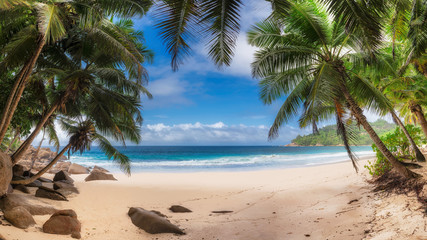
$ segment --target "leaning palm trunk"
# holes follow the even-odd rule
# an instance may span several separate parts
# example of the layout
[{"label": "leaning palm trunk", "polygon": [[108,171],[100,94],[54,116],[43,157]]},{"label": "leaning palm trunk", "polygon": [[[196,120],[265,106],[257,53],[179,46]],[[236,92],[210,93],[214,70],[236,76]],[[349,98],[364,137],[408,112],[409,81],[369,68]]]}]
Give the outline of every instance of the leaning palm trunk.
[{"label": "leaning palm trunk", "polygon": [[31,144],[37,136],[51,116],[58,108],[60,106],[60,102],[58,102],[52,106],[49,110],[50,111],[46,112],[34,130],[28,138],[21,145],[15,152],[11,157],[14,164],[20,160],[20,159],[28,149],[31,145]]},{"label": "leaning palm trunk", "polygon": [[347,88],[343,83],[341,87],[342,92],[349,106],[352,113],[363,127],[381,152],[390,163],[396,171],[397,171],[406,178],[413,178],[417,176],[417,174],[413,172],[408,169],[400,162],[399,162],[387,148],[371,126],[364,115],[362,109],[358,105],[349,92]]},{"label": "leaning palm trunk", "polygon": [[427,138],[427,122],[424,115],[422,108],[419,104],[411,104],[410,107],[411,112],[414,114],[415,114],[419,124],[420,124],[426,138]]},{"label": "leaning palm trunk", "polygon": [[65,153],[71,146],[71,143],[67,143],[69,144],[65,146],[61,152],[57,154],[55,158],[46,166],[36,174],[31,177],[27,179],[22,180],[12,181],[11,184],[20,184],[25,185],[33,182],[43,175],[45,173],[58,162],[58,161]]},{"label": "leaning palm trunk", "polygon": [[42,143],[43,143],[45,135],[45,131],[44,130],[42,138],[40,142],[36,151],[32,157],[32,162],[29,170],[30,172],[33,168],[37,158],[40,150],[41,148]]},{"label": "leaning palm trunk", "polygon": [[38,38],[38,45],[36,50],[33,55],[26,63],[19,74],[17,78],[3,110],[2,117],[0,121],[0,143],[2,142],[6,133],[15,111],[25,88],[25,86],[31,74],[35,64],[46,42],[46,38],[42,35]]},{"label": "leaning palm trunk", "polygon": [[420,162],[425,162],[426,160],[424,156],[421,152],[411,136],[410,135],[406,128],[403,124],[401,120],[399,118],[395,113],[394,111],[390,111],[391,114],[395,122],[399,125],[401,129],[404,133],[406,137],[410,143],[415,153],[417,161]]}]

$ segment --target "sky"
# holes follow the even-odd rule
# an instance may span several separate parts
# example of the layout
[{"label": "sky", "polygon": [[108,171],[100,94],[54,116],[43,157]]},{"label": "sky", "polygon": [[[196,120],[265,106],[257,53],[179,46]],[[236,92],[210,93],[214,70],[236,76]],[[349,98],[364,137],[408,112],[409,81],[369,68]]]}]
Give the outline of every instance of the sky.
[{"label": "sky", "polygon": [[[289,143],[297,136],[311,133],[311,128],[299,129],[297,119],[293,119],[281,128],[279,137],[272,141],[268,141],[268,131],[284,99],[276,102],[271,105],[264,105],[259,98],[258,80],[251,77],[251,70],[250,66],[256,49],[246,42],[246,32],[252,25],[268,16],[271,11],[270,5],[265,1],[251,1],[241,10],[241,31],[238,39],[233,61],[230,67],[218,70],[208,57],[204,42],[195,42],[191,43],[192,51],[192,56],[187,59],[177,72],[172,72],[170,65],[170,59],[154,25],[154,21],[151,13],[141,19],[135,19],[135,28],[143,31],[146,39],[146,45],[155,52],[154,63],[146,66],[149,74],[149,82],[146,87],[153,94],[153,99],[144,98],[142,102],[142,114],[144,118],[141,135],[142,139],[141,145],[151,146],[157,145],[284,145]],[[68,138],[64,132],[59,132],[61,144],[67,142]],[[378,118],[368,113],[368,119],[373,120]],[[320,127],[332,122],[320,124]]]},{"label": "sky", "polygon": [[282,128],[280,137],[273,141],[268,141],[267,136],[269,128],[281,103],[279,102],[270,106],[263,105],[259,98],[258,80],[252,78],[250,66],[256,49],[246,43],[246,32],[252,24],[265,18],[271,12],[269,4],[264,1],[252,1],[242,9],[241,20],[242,25],[233,60],[231,66],[218,70],[209,58],[203,41],[192,43],[192,56],[187,59],[177,72],[172,71],[170,65],[170,57],[166,52],[150,14],[146,17],[135,21],[137,30],[144,30],[147,46],[155,52],[154,64],[146,66],[150,76],[147,88],[154,96],[152,100],[144,99],[142,112],[144,119],[142,131],[143,140],[141,145],[279,145],[286,144],[299,134],[309,133],[309,129],[303,130],[298,129],[296,122],[292,122]]}]

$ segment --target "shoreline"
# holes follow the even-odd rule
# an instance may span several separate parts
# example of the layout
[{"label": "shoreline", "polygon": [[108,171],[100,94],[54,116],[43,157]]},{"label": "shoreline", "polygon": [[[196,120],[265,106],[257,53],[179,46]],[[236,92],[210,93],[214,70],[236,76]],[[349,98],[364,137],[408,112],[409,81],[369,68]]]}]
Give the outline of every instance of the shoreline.
[{"label": "shoreline", "polygon": [[[51,204],[59,209],[75,209],[82,226],[82,239],[94,240],[117,239],[156,239],[161,240],[178,239],[182,240],[201,239],[243,239],[247,240],[270,239],[306,239],[308,234],[313,239],[360,239],[365,236],[366,223],[372,219],[374,208],[369,194],[371,187],[365,182],[366,172],[363,168],[357,175],[349,162],[299,168],[236,172],[159,173],[136,173],[129,177],[122,174],[113,173],[119,181],[106,181],[84,182],[85,175],[71,175],[81,194],[69,196],[69,202],[60,202],[42,199],[42,201]],[[140,207],[150,210],[156,210],[166,214],[171,222],[181,227],[188,234],[181,236],[166,234],[150,235],[134,226],[127,215],[129,207]],[[44,234],[38,229],[49,216],[35,216],[37,226],[24,231],[13,227],[0,226],[0,231],[6,239],[31,239],[36,240],[51,239],[53,235]],[[172,213],[167,209],[174,204],[182,205],[191,209],[193,213]],[[229,210],[234,212],[227,214],[212,214],[217,210]],[[70,237],[55,235],[55,240],[70,239]],[[361,166],[367,160],[360,160]]]}]

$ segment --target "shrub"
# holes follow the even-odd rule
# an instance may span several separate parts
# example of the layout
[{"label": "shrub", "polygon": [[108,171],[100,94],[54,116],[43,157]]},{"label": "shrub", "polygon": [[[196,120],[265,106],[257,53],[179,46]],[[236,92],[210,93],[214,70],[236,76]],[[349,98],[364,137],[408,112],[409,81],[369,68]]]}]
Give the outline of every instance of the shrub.
[{"label": "shrub", "polygon": [[[394,154],[397,159],[401,161],[408,158],[413,160],[415,159],[415,155],[412,150],[411,146],[408,140],[403,132],[400,127],[396,127],[395,129],[380,136],[380,138],[389,150]],[[375,176],[379,176],[383,175],[387,171],[391,170],[392,166],[383,155],[375,144],[372,144],[372,148],[375,153],[376,151],[376,160],[372,162],[368,160],[368,165],[365,165],[371,175]],[[406,128],[416,144],[418,145],[425,144],[425,139],[420,135],[421,129],[412,125],[406,125]]]}]

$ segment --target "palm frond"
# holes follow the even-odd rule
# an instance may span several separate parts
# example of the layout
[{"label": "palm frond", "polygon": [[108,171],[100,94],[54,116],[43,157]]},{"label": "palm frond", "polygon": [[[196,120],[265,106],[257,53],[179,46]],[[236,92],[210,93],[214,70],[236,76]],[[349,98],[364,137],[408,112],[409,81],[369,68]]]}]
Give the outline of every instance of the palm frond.
[{"label": "palm frond", "polygon": [[49,4],[39,2],[35,4],[38,14],[38,23],[39,31],[46,39],[46,43],[55,42],[65,36],[66,32],[64,25],[62,21],[62,17],[64,14],[61,9],[61,8],[56,5],[51,3]]},{"label": "palm frond", "polygon": [[106,155],[109,159],[113,159],[119,166],[122,171],[129,175],[131,174],[131,163],[130,159],[119,151],[113,146],[111,144],[106,138],[98,134],[97,133],[95,140],[99,147]]},{"label": "palm frond", "polygon": [[208,49],[208,53],[218,67],[222,67],[223,65],[230,66],[240,27],[240,11],[243,5],[242,0],[206,0],[208,1],[203,1],[200,7],[202,12],[204,13],[203,17],[200,22],[206,24],[207,27],[205,31],[209,40]]},{"label": "palm frond", "polygon": [[156,15],[158,22],[156,25],[160,30],[160,35],[171,57],[171,66],[174,71],[178,70],[179,65],[183,63],[185,57],[189,55],[191,49],[187,42],[190,41],[194,38],[193,34],[195,31],[197,20],[199,16],[197,1],[195,0],[162,0],[159,4],[159,9]]}]

